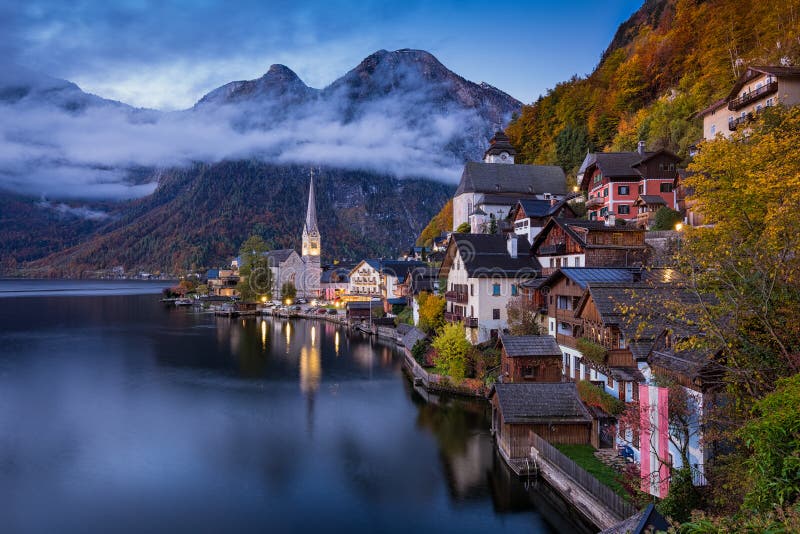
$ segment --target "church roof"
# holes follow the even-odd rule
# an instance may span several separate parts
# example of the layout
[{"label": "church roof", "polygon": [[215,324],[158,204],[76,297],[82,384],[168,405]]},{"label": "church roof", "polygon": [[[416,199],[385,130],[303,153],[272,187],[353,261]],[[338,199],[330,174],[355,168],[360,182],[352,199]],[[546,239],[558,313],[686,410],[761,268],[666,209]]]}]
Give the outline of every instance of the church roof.
[{"label": "church roof", "polygon": [[315,196],[313,174],[313,169],[312,171],[309,189],[308,203],[306,219],[304,227],[304,231],[307,233],[319,233],[317,225],[317,219],[315,203]]},{"label": "church roof", "polygon": [[275,250],[270,250],[264,254],[267,258],[270,263],[271,264],[276,266],[286,261],[290,257],[292,253],[295,253],[294,249],[279,249]]},{"label": "church roof", "polygon": [[455,195],[472,192],[477,193],[509,193],[540,194],[545,192],[558,195],[565,195],[567,191],[565,174],[561,167],[555,166],[512,164],[497,164],[478,162],[467,162],[462,173],[461,180]]},{"label": "church roof", "polygon": [[516,152],[509,139],[503,131],[498,130],[490,141],[490,146],[485,153],[484,158],[488,155],[498,155],[504,152],[512,156],[516,155]]}]

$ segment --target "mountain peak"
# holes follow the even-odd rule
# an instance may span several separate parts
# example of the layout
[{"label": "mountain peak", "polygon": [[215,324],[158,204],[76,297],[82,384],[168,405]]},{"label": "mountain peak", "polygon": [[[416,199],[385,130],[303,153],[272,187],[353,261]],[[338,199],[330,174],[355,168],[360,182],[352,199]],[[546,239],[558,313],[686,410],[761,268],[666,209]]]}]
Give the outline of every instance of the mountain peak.
[{"label": "mountain peak", "polygon": [[303,83],[295,72],[288,67],[282,64],[272,64],[267,71],[262,77],[262,79],[268,79],[288,81],[299,81]]},{"label": "mountain peak", "polygon": [[315,91],[310,88],[298,77],[296,73],[286,66],[281,64],[273,64],[262,77],[254,80],[238,81],[231,82],[211,91],[199,101],[197,105],[212,104],[227,104],[258,99],[281,101],[285,104],[291,101],[301,101],[309,97]]}]

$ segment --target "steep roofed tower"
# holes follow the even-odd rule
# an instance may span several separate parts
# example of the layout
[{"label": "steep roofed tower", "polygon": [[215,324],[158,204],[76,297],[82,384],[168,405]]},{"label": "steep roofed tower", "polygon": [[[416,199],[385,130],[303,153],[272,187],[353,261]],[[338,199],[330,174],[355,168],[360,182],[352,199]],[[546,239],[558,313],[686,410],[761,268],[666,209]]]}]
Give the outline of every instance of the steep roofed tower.
[{"label": "steep roofed tower", "polygon": [[320,291],[320,282],[321,268],[320,264],[321,246],[321,238],[317,223],[314,183],[313,176],[313,169],[312,167],[306,218],[302,234],[302,258],[305,265],[302,288],[298,287],[306,296],[318,296]]},{"label": "steep roofed tower", "polygon": [[498,130],[490,141],[490,145],[484,155],[484,163],[494,163],[513,164],[516,152],[510,140],[502,130]]}]

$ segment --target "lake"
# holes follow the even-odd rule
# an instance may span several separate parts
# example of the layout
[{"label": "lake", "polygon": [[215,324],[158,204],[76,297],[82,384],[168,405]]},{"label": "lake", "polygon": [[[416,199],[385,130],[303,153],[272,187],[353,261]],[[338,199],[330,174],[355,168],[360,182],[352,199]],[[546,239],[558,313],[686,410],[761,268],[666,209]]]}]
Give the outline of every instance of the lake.
[{"label": "lake", "polygon": [[545,488],[514,479],[495,452],[489,430],[489,410],[487,403],[443,398],[426,403],[401,372],[402,354],[392,345],[323,321],[215,318],[212,314],[161,305],[158,293],[168,283],[0,280],[0,518],[3,532],[412,532],[575,532],[569,509]]}]

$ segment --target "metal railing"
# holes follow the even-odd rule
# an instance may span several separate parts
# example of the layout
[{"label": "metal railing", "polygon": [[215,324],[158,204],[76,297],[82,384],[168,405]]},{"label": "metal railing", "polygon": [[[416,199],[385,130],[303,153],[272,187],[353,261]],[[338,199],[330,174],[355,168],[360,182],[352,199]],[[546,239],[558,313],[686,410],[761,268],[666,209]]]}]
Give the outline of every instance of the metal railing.
[{"label": "metal railing", "polygon": [[566,456],[537,434],[531,431],[529,435],[531,444],[538,452],[540,458],[545,460],[560,470],[619,517],[628,518],[637,512],[636,507],[623,499],[610,488],[579,466],[572,460]]},{"label": "metal railing", "polygon": [[731,118],[728,123],[728,127],[730,131],[734,131],[741,125],[752,120],[754,115],[751,113],[747,113],[746,115],[736,118]]}]

